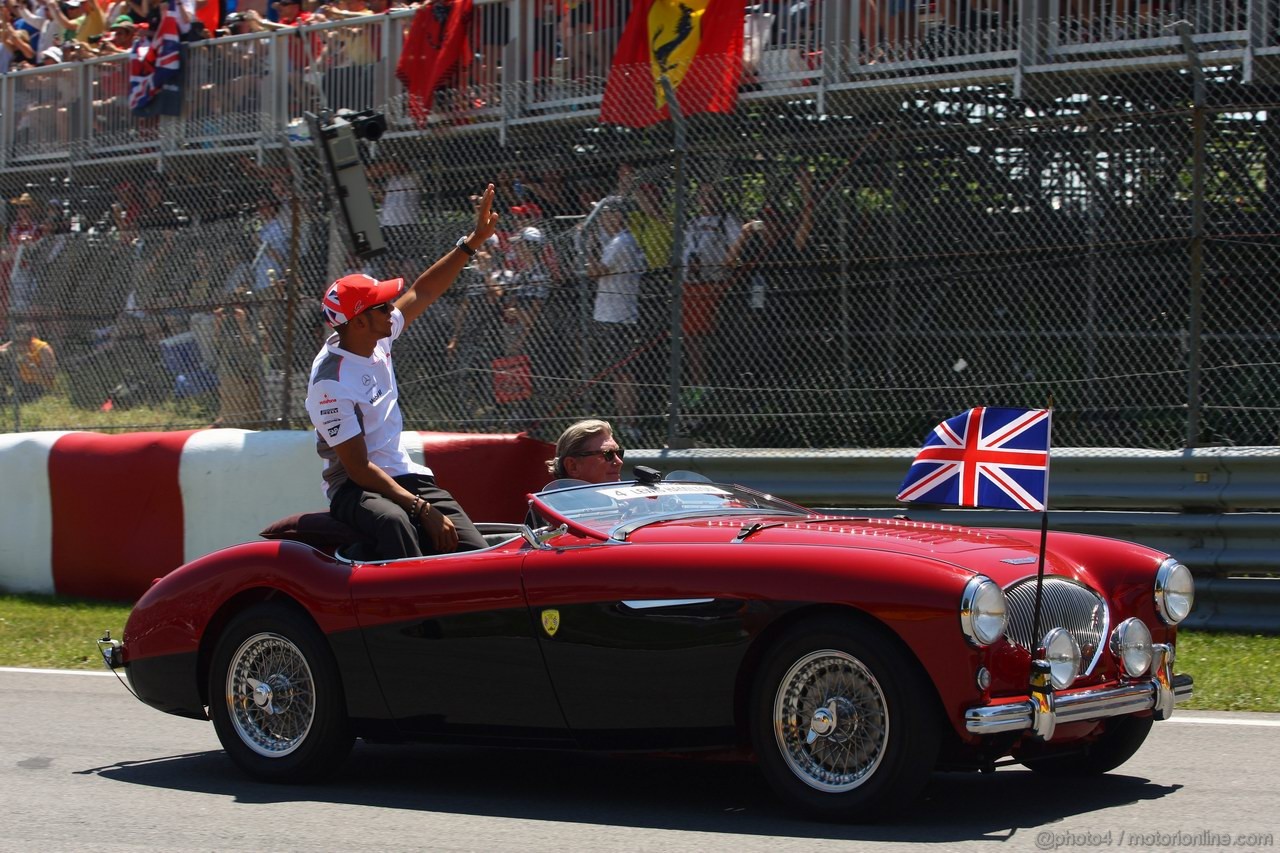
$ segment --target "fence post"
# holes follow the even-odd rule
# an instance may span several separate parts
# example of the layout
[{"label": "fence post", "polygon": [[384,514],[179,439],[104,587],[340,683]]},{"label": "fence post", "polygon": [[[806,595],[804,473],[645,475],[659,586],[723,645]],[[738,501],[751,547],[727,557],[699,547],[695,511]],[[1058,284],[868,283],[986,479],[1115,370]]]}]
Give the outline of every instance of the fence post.
[{"label": "fence post", "polygon": [[660,79],[667,101],[673,125],[674,152],[674,178],[675,186],[673,224],[670,265],[672,275],[670,325],[669,413],[667,443],[668,447],[676,447],[680,431],[683,358],[683,333],[682,328],[684,289],[685,187],[684,162],[687,151],[686,126],[673,86],[665,73]]},{"label": "fence post", "polygon": [[[7,315],[8,319],[7,336],[13,350],[9,359],[11,370],[12,405],[14,424],[14,432],[21,432],[20,409],[18,389],[19,389],[19,381],[18,362],[20,355],[13,312],[10,310]],[[11,270],[17,272],[22,262],[22,256],[27,243],[21,242],[17,248]]]},{"label": "fence post", "polygon": [[1014,99],[1021,99],[1026,95],[1024,73],[1025,69],[1045,64],[1053,43],[1050,28],[1058,26],[1057,3],[1052,0],[1020,0],[1018,55],[1014,76]]},{"label": "fence post", "polygon": [[1198,447],[1201,428],[1201,381],[1203,322],[1203,257],[1205,234],[1206,89],[1203,71],[1192,38],[1191,25],[1185,21],[1179,21],[1175,25],[1186,56],[1193,84],[1192,127],[1192,187],[1191,210],[1192,217],[1189,252],[1189,291],[1187,425],[1186,447],[1191,448]]}]

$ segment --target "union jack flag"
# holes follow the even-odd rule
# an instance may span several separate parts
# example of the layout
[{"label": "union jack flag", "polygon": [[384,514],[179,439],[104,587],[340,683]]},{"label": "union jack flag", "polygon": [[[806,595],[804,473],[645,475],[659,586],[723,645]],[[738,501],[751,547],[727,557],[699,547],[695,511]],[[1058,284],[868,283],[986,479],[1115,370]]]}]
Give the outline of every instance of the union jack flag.
[{"label": "union jack flag", "polygon": [[149,38],[139,38],[131,48],[130,71],[130,108],[135,114],[144,113],[167,84],[176,84],[181,67],[180,34],[189,26],[180,17],[175,0],[167,0],[155,34]]},{"label": "union jack flag", "polygon": [[1043,511],[1047,503],[1051,410],[975,407],[938,425],[928,437],[909,470],[897,499],[901,501],[957,506]]}]

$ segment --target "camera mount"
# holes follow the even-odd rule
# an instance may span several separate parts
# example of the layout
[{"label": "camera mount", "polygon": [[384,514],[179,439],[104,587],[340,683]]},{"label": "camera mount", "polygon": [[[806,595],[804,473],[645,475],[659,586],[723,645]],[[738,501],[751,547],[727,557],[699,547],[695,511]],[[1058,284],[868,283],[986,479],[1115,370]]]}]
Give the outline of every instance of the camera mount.
[{"label": "camera mount", "polygon": [[377,141],[386,130],[385,116],[373,110],[353,111],[346,108],[335,111],[323,110],[318,114],[307,112],[303,114],[311,129],[312,138],[320,150],[327,165],[332,189],[342,211],[347,245],[352,253],[362,259],[382,253],[386,250],[373,201],[368,186],[357,140]]}]

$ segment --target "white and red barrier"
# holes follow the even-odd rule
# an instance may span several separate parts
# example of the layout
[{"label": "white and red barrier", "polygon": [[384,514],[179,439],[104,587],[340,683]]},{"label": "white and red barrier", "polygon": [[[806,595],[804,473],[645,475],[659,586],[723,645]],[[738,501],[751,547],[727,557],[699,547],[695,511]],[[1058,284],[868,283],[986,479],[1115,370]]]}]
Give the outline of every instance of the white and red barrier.
[{"label": "white and red barrier", "polygon": [[[83,432],[0,434],[0,589],[12,592],[38,592],[110,600],[130,600],[143,592],[153,579],[194,558],[226,546],[254,539],[269,522],[294,513],[325,509],[314,432],[258,432],[220,429],[198,431],[109,435]],[[540,487],[548,478],[544,462],[555,452],[549,445],[523,435],[404,433],[403,445],[413,458],[432,467],[440,484],[451,491],[475,521],[520,521],[525,513],[525,494]]]}]

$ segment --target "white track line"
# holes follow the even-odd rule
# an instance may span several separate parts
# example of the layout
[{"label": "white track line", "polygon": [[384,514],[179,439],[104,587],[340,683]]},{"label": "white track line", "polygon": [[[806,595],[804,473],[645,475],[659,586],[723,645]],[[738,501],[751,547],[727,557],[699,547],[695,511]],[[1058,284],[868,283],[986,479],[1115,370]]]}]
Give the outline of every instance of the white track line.
[{"label": "white track line", "polygon": [[116,673],[110,671],[76,670],[52,669],[46,669],[15,667],[0,667],[0,672],[13,673],[24,673],[54,675],[78,675],[115,677]]},{"label": "white track line", "polygon": [[[1267,727],[1280,727],[1280,719],[1263,719],[1255,720],[1235,718],[1216,718],[1180,715],[1176,713],[1165,722],[1214,725],[1258,726]],[[1251,713],[1249,712],[1234,712],[1238,713]]]}]

